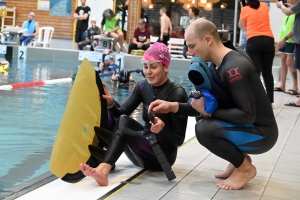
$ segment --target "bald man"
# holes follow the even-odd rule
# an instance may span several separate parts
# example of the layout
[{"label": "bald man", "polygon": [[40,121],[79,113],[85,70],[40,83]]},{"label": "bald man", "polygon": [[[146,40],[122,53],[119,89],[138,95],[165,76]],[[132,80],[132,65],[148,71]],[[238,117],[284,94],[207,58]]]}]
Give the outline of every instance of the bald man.
[{"label": "bald man", "polygon": [[206,62],[213,62],[213,67],[211,70],[214,78],[213,80],[223,92],[223,94],[212,89],[212,94],[215,95],[219,105],[217,110],[211,114],[204,112],[204,98],[197,99],[192,100],[191,104],[185,104],[174,102],[169,102],[158,100],[152,103],[149,107],[149,111],[156,113],[165,113],[172,112],[181,115],[197,116],[200,112],[205,118],[197,122],[195,129],[197,138],[199,142],[213,153],[229,162],[227,169],[222,173],[216,174],[214,177],[227,179],[217,184],[218,187],[230,190],[236,190],[241,188],[256,175],[256,168],[252,164],[249,154],[260,154],[268,151],[273,147],[277,140],[278,136],[278,129],[272,109],[259,77],[255,72],[255,68],[247,55],[236,50],[225,47],[219,38],[216,26],[212,23],[204,19],[198,19],[191,24],[186,30],[185,37],[189,55],[202,58]]}]

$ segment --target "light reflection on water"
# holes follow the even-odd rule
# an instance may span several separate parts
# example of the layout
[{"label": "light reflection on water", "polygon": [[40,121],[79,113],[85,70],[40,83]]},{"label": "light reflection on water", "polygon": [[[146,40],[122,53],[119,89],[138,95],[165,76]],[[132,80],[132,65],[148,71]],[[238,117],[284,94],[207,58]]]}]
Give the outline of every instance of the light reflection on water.
[{"label": "light reflection on water", "polygon": [[[70,82],[69,84],[49,85],[35,87],[15,89],[10,91],[0,91],[0,120],[1,124],[0,129],[0,191],[6,191],[10,188],[18,185],[39,175],[49,171],[49,159],[51,154],[52,146],[64,112],[72,86]],[[30,65],[22,65],[18,68],[12,68],[9,75],[0,75],[0,85],[28,81],[47,79],[71,77],[74,70],[74,65],[67,66],[62,70],[57,67],[52,68],[44,67],[40,64]],[[103,82],[107,84],[112,95],[119,103],[123,102],[133,89],[133,86],[129,88],[116,88],[111,82],[109,77],[104,77]],[[170,73],[170,80],[180,84],[187,90],[187,92],[191,91],[192,87],[184,73],[185,72],[175,71]],[[132,114],[133,118],[142,123],[142,106],[140,105]],[[139,74],[134,74],[135,80],[138,81],[144,78]]]}]

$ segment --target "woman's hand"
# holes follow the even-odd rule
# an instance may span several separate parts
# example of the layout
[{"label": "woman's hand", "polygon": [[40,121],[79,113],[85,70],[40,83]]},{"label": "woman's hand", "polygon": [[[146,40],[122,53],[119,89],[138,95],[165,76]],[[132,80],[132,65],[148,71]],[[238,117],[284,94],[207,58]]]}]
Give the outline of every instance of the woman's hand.
[{"label": "woman's hand", "polygon": [[205,112],[204,108],[205,104],[204,99],[202,96],[200,99],[192,99],[192,102],[191,103],[192,107],[204,116],[207,117],[211,117],[211,114]]},{"label": "woman's hand", "polygon": [[104,94],[102,96],[106,101],[108,106],[113,104],[113,99],[107,88],[106,84],[102,83],[103,84]]},{"label": "woman's hand", "polygon": [[151,126],[150,131],[157,134],[162,131],[165,125],[165,124],[160,118],[156,117],[154,118],[156,122],[154,125],[152,122],[150,122]]},{"label": "woman's hand", "polygon": [[286,43],[285,39],[283,39],[279,41],[277,45],[279,47],[277,48],[281,48],[284,47]]}]

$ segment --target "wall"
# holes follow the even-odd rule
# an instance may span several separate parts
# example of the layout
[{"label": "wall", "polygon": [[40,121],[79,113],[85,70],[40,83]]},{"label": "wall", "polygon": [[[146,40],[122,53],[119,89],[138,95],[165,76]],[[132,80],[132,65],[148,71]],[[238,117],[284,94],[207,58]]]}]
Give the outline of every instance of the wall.
[{"label": "wall", "polygon": [[[57,38],[61,38],[72,39],[73,35],[73,26],[74,20],[72,16],[68,17],[61,17],[51,16],[49,15],[49,11],[45,11],[37,10],[37,4],[38,0],[5,0],[6,4],[7,2],[7,7],[11,8],[16,7],[16,25],[18,26],[22,26],[23,22],[26,20],[29,12],[34,12],[36,16],[35,19],[39,24],[41,26],[49,26],[54,27],[55,31],[53,37]],[[72,0],[72,13],[74,12],[75,8],[75,0]],[[10,19],[6,19],[8,23]]]},{"label": "wall", "polygon": [[278,42],[278,38],[282,22],[284,15],[281,10],[277,8],[275,3],[271,3],[270,6],[270,22],[272,31],[273,31],[275,42]]},{"label": "wall", "polygon": [[138,21],[141,15],[141,8],[142,4],[141,0],[131,0],[129,1],[128,12],[128,23],[127,32],[127,36],[126,40],[131,43],[134,35],[134,31],[138,26]]}]

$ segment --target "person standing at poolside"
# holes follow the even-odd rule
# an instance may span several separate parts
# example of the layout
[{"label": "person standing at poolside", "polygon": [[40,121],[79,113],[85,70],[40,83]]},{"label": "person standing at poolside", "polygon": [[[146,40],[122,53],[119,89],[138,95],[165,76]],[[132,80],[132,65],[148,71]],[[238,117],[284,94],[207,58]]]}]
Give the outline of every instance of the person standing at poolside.
[{"label": "person standing at poolside", "polygon": [[[79,44],[79,42],[80,42],[84,40],[82,37],[83,33],[87,30],[88,26],[89,18],[91,10],[89,6],[86,5],[86,0],[80,0],[82,5],[77,7],[74,14],[73,15],[74,18],[77,19],[76,25],[75,40],[76,43]],[[82,50],[82,47],[78,45],[78,50],[79,49]]]},{"label": "person standing at poolside", "polygon": [[[189,24],[190,24],[194,21],[198,19],[199,17],[199,9],[195,7],[191,7],[189,11],[189,17],[190,15]],[[184,49],[183,54],[184,58],[188,59],[187,58],[187,51],[188,49],[186,45],[186,41],[184,41]]]},{"label": "person standing at poolside", "polygon": [[246,0],[246,6],[242,7],[240,15],[239,26],[240,30],[247,30],[247,37],[246,52],[250,57],[256,69],[256,73],[260,76],[262,74],[267,94],[271,105],[274,101],[274,80],[272,72],[273,60],[275,55],[274,36],[270,26],[269,9],[268,4],[263,2],[259,2],[259,0]]},{"label": "person standing at poolside", "polygon": [[[278,8],[280,8],[284,14],[289,16],[293,14],[295,14],[294,26],[293,31],[293,42],[295,46],[294,56],[295,55],[294,67],[299,73],[300,67],[300,1],[299,1],[294,5],[293,6],[290,4],[286,4],[284,5],[281,1],[276,3]],[[299,98],[294,102],[290,102],[285,104],[286,106],[299,107],[300,107],[300,98]]]},{"label": "person standing at poolside", "polygon": [[[282,24],[279,35],[278,49],[278,53],[279,51],[281,55],[281,64],[280,85],[274,88],[274,91],[283,92],[293,95],[297,95],[298,93],[297,76],[297,71],[294,67],[294,45],[292,42],[292,32],[294,24],[295,15],[290,15],[292,16],[284,16]],[[288,69],[290,72],[293,84],[292,88],[287,90],[286,89],[286,79]]]},{"label": "person standing at poolside", "polygon": [[167,16],[166,11],[167,13],[167,9],[166,7],[162,7],[160,10],[160,15],[161,15],[160,19],[161,31],[160,36],[158,40],[158,42],[162,42],[163,43],[167,46],[168,46],[168,42],[170,38],[170,34],[172,33],[172,24],[170,18]]}]

